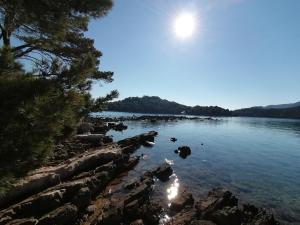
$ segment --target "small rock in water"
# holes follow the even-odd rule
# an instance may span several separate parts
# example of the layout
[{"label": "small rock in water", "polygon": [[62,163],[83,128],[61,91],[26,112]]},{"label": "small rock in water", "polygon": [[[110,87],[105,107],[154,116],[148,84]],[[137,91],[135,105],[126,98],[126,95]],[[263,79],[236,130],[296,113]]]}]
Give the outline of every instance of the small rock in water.
[{"label": "small rock in water", "polygon": [[181,146],[183,147],[180,147],[176,150],[175,151],[176,154],[179,153],[179,156],[184,159],[188,157],[187,156],[191,155],[191,151],[190,147],[186,146]]},{"label": "small rock in water", "polygon": [[177,138],[173,137],[170,139],[170,141],[175,142],[177,141]]}]

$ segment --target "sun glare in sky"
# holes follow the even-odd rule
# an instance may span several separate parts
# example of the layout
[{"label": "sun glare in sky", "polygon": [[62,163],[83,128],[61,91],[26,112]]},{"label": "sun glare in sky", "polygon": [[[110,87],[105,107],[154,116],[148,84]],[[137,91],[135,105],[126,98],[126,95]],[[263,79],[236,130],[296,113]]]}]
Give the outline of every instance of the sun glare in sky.
[{"label": "sun glare in sky", "polygon": [[183,14],[179,14],[175,19],[174,25],[174,29],[175,33],[178,38],[185,39],[191,37],[195,33],[196,23],[196,19],[194,15],[190,13],[181,13]]}]

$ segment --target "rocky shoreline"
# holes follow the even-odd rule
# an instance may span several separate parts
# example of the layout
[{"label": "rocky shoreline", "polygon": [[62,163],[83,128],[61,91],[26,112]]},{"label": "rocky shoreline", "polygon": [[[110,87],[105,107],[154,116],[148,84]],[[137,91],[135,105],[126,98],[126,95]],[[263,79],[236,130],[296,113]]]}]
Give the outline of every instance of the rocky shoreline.
[{"label": "rocky shoreline", "polygon": [[[10,191],[0,198],[0,225],[73,225],[115,225],[119,224],[134,225],[153,225],[157,224],[178,225],[274,225],[279,224],[267,210],[250,205],[238,206],[238,200],[230,191],[218,188],[211,190],[206,197],[196,199],[186,190],[181,190],[177,196],[172,199],[168,207],[164,206],[161,201],[152,197],[155,191],[156,178],[162,182],[168,181],[173,172],[170,164],[163,163],[158,167],[144,173],[139,177],[129,179],[127,173],[139,163],[140,157],[132,154],[142,146],[154,142],[157,132],[153,131],[116,142],[104,135],[110,129],[126,129],[121,120],[109,121],[96,119],[83,124],[82,131],[86,132],[103,131],[97,134],[79,134],[71,141],[60,144],[45,166],[32,172],[26,177],[18,181]],[[159,120],[171,120],[163,117]],[[149,118],[142,117],[144,121]]]},{"label": "rocky shoreline", "polygon": [[163,121],[168,122],[173,121],[190,120],[209,121],[218,121],[222,119],[218,118],[206,117],[192,116],[188,116],[168,115],[147,115],[137,116],[133,115],[134,116],[109,117],[105,117],[99,116],[91,118],[89,118],[89,121],[96,123],[100,121],[103,122],[111,122],[130,121],[135,121],[154,122],[158,122]]}]

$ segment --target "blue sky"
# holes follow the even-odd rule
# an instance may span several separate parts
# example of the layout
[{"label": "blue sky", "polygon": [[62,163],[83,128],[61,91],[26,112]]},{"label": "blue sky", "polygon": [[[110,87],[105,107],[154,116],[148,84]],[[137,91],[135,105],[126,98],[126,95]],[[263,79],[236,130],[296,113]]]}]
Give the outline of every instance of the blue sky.
[{"label": "blue sky", "polygon": [[[119,100],[131,96],[141,96],[145,95],[156,96],[188,105],[215,105],[232,109],[252,106],[295,102],[300,100],[300,1],[296,0],[116,0],[113,9],[106,18],[92,22],[87,35],[95,40],[96,47],[104,53],[101,59],[101,70],[109,70],[114,72],[114,82],[110,84],[95,84],[91,92],[94,97],[101,96],[113,89],[117,89],[120,93]],[[173,26],[175,19],[182,12],[189,12],[196,15],[196,33],[188,39],[182,40],[175,36]]]}]

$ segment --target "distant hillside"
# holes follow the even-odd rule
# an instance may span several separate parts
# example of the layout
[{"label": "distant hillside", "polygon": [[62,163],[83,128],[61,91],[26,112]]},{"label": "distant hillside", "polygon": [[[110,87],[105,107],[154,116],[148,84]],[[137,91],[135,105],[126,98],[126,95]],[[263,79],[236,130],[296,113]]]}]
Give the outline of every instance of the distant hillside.
[{"label": "distant hillside", "polygon": [[289,108],[268,108],[256,107],[241,109],[233,111],[232,112],[232,116],[251,117],[262,117],[281,118],[289,118],[300,119],[300,105],[299,107]]},{"label": "distant hillside", "polygon": [[291,108],[300,107],[300,100],[299,102],[288,104],[271,105],[269,105],[263,108],[270,109],[282,109]]},{"label": "distant hillside", "polygon": [[277,108],[255,107],[236,110],[232,111],[216,106],[212,106],[208,107],[200,106],[191,107],[174,102],[162,99],[158,97],[154,96],[146,96],[142,97],[131,97],[120,101],[112,102],[108,104],[108,111],[143,113],[166,114],[179,114],[184,113],[188,115],[216,116],[230,116],[253,117],[261,117],[284,118],[289,118],[300,119],[300,106],[295,107],[291,108]]},{"label": "distant hillside", "polygon": [[207,107],[197,106],[193,107],[187,106],[166,100],[160,98],[155,96],[145,96],[143,97],[131,97],[120,101],[112,102],[108,105],[108,110],[110,111],[129,112],[144,113],[167,114],[179,114],[184,113],[190,115],[216,116],[230,116],[230,111],[216,106],[212,107]]}]

